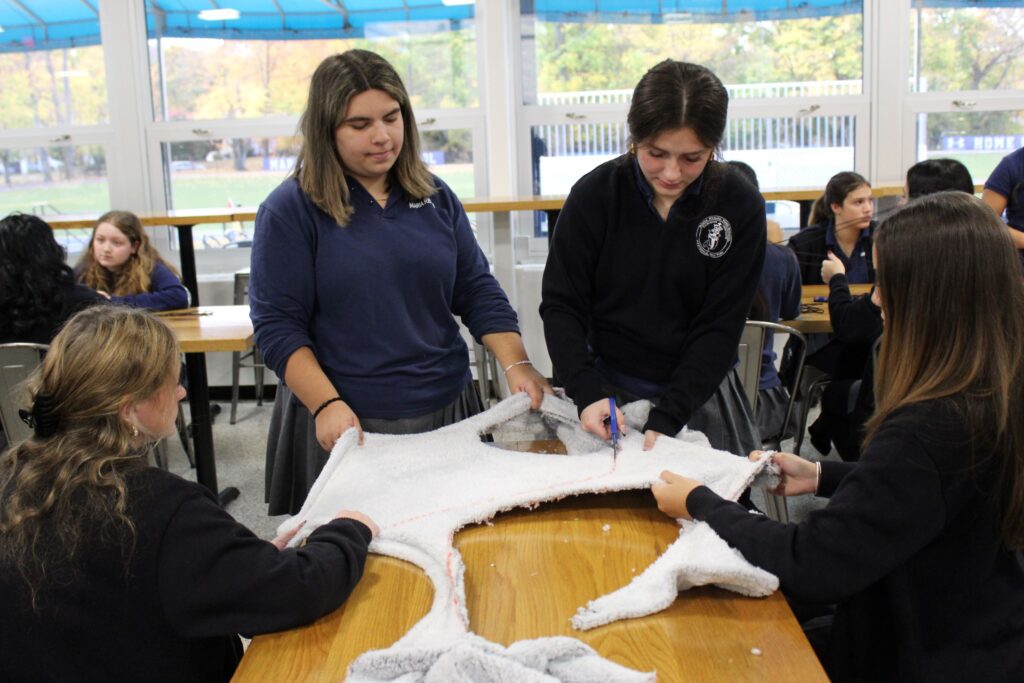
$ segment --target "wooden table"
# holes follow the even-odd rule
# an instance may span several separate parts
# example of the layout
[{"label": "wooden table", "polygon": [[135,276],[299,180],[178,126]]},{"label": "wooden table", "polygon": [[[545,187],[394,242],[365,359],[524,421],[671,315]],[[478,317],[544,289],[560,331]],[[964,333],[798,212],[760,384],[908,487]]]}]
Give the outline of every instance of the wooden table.
[{"label": "wooden table", "polygon": [[[783,324],[788,325],[806,334],[811,333],[831,333],[832,329],[827,301],[815,301],[816,298],[828,297],[829,289],[827,285],[805,285],[802,289],[801,302],[802,306],[811,306],[815,310],[809,311],[802,311],[796,319],[779,321]],[[852,294],[857,295],[869,293],[873,285],[867,284],[854,284],[849,286]]]},{"label": "wooden table", "polygon": [[[659,556],[678,535],[678,525],[657,510],[649,490],[568,498],[531,511],[517,510],[499,515],[492,526],[467,527],[454,540],[466,564],[466,597],[472,631],[504,646],[521,639],[566,634],[588,643],[607,658],[641,671],[656,670],[660,681],[828,681],[781,593],[765,598],[748,598],[712,586],[685,591],[667,610],[647,617],[616,622],[590,631],[573,631],[568,619],[589,600],[627,584]],[[354,658],[367,650],[389,647],[429,610],[434,589],[418,567],[389,557],[370,555],[364,577],[348,601],[335,612],[306,627],[255,637],[241,663],[234,681],[340,681]]]},{"label": "wooden table", "polygon": [[248,306],[207,306],[163,312],[157,315],[172,328],[177,336],[181,350],[185,353],[192,432],[195,453],[197,481],[218,495],[225,505],[239,495],[238,489],[230,486],[222,492],[218,490],[206,366],[204,352],[243,352],[252,347],[254,334]]}]

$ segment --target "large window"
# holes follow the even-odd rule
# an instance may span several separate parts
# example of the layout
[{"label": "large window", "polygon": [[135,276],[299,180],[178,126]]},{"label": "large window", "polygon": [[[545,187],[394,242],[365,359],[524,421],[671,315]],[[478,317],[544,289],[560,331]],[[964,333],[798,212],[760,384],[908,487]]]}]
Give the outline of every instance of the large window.
[{"label": "large window", "polygon": [[938,3],[931,0],[911,0],[910,88],[914,92],[994,90],[1019,90],[1024,88],[1024,60],[1019,59],[1024,52],[1024,3],[1001,2],[990,5],[1017,5],[1021,7],[955,7],[956,3]]},{"label": "large window", "polygon": [[474,107],[478,104],[475,30],[471,4],[460,6],[452,19],[418,19],[414,8],[402,14],[403,2],[362,3],[365,9],[345,9],[345,4],[308,6],[289,11],[287,3],[275,17],[235,12],[234,19],[220,19],[231,14],[213,14],[218,18],[205,21],[198,14],[177,10],[177,3],[147,0],[151,87],[156,120],[243,118],[299,114],[304,110],[309,81],[317,65],[327,56],[354,48],[370,49],[389,59],[404,80],[415,108],[451,108]]},{"label": "large window", "polygon": [[956,158],[965,164],[970,171],[975,184],[983,184],[1002,157],[1019,148],[1024,147],[1024,110],[1003,111],[924,113],[918,115],[918,159],[943,157]]},{"label": "large window", "polygon": [[680,59],[709,66],[731,89],[732,97],[755,98],[859,94],[862,90],[863,64],[863,18],[861,2],[778,3],[779,8],[751,12],[750,3],[633,3],[596,0],[580,12],[580,3],[539,0],[521,3],[521,27],[523,99],[525,104],[627,102],[630,91],[646,70],[663,59]]}]

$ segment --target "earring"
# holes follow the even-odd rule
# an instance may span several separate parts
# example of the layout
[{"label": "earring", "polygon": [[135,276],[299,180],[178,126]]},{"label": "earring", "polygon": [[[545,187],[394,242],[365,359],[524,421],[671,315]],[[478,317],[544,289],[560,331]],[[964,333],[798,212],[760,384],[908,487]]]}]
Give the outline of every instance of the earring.
[{"label": "earring", "polygon": [[636,155],[637,148],[635,143],[631,143],[629,147],[629,153],[633,155]]},{"label": "earring", "polygon": [[136,425],[135,424],[131,424],[132,437],[136,439],[139,435],[139,431]]}]

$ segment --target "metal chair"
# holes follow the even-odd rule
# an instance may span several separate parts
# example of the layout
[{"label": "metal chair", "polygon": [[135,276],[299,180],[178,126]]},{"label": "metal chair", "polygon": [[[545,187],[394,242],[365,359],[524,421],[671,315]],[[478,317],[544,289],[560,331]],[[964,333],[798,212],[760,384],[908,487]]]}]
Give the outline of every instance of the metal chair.
[{"label": "metal chair", "polygon": [[[789,335],[790,339],[796,340],[797,352],[794,367],[794,386],[789,387],[789,398],[785,415],[777,434],[761,436],[762,444],[774,450],[781,450],[781,442],[786,436],[792,414],[794,410],[797,393],[796,389],[801,381],[806,352],[806,337],[799,331],[794,328],[778,323],[751,320],[746,322],[738,350],[739,364],[737,370],[746,395],[750,403],[752,411],[756,414],[758,399],[758,386],[760,378],[763,349],[768,333],[779,333]],[[788,513],[785,498],[766,492],[765,497],[768,516],[782,522],[788,522]],[[800,430],[805,427],[806,415],[803,415]]]},{"label": "metal chair", "polygon": [[23,390],[22,385],[36,367],[40,364],[48,349],[47,345],[32,343],[9,343],[0,345],[0,420],[9,445],[12,446],[32,435],[32,429],[19,418],[18,409],[25,406],[18,398]]},{"label": "metal chair", "polygon": [[473,347],[474,360],[476,365],[478,386],[481,400],[485,409],[490,407],[502,399],[501,385],[496,358],[482,344],[474,342]]},{"label": "metal chair", "polygon": [[[262,401],[264,390],[264,370],[265,366],[259,349],[254,345],[252,349],[244,353],[236,352],[232,353],[232,391],[230,421],[232,425],[236,423],[237,409],[239,397],[239,376],[241,367],[253,367],[257,405],[262,406]],[[250,269],[246,268],[236,272],[234,279],[234,293],[233,304],[242,305],[248,301],[248,289],[250,274]],[[251,359],[247,363],[245,359]]]}]

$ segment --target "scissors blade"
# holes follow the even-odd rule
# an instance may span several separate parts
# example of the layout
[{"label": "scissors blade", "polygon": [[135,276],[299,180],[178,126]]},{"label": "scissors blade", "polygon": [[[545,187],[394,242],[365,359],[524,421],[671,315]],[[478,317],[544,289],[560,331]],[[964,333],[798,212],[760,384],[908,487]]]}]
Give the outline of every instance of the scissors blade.
[{"label": "scissors blade", "polygon": [[609,401],[610,414],[609,412],[611,439],[613,454],[613,462],[617,462],[617,456],[620,450],[620,443],[619,445],[620,433],[616,412],[616,402],[614,398],[610,396]]}]

